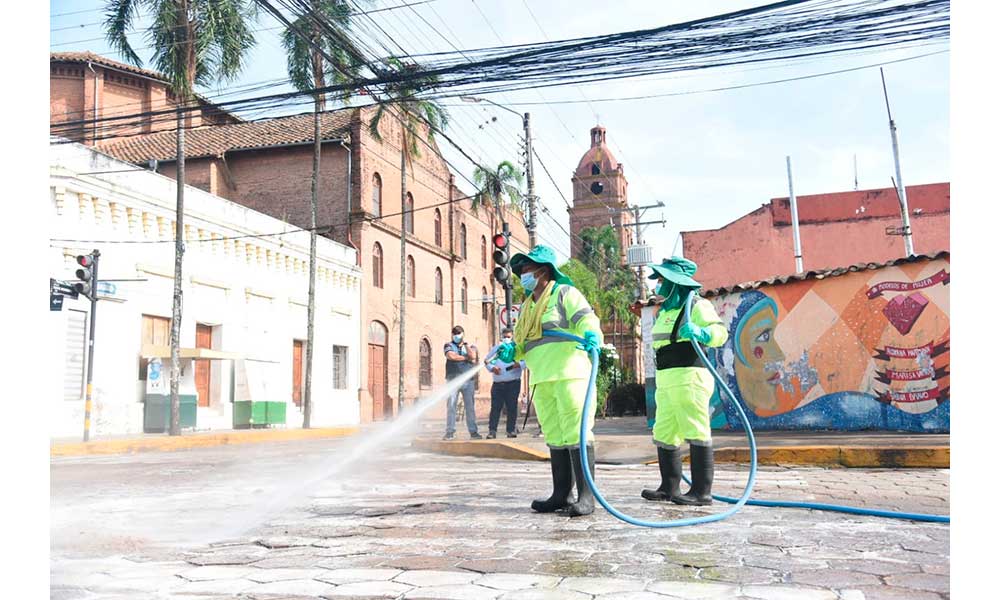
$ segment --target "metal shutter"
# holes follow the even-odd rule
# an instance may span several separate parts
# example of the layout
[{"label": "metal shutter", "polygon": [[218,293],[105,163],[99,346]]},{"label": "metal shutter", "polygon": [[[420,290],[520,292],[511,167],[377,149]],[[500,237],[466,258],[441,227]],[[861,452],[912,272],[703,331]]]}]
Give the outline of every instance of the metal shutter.
[{"label": "metal shutter", "polygon": [[64,400],[71,401],[79,401],[84,395],[84,385],[86,350],[87,312],[70,309],[67,313],[67,325],[64,372]]}]

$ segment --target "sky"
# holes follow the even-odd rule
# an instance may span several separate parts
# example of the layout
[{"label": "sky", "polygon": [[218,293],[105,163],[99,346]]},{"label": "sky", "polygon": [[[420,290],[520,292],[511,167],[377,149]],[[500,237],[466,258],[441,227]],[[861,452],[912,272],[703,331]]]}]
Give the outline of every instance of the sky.
[{"label": "sky", "polygon": [[[589,129],[599,122],[606,128],[610,150],[625,169],[631,205],[664,204],[645,212],[642,220],[659,222],[644,229],[643,236],[656,259],[682,253],[679,232],[719,228],[777,197],[788,197],[786,157],[790,155],[796,196],[853,190],[856,160],[858,189],[891,188],[895,170],[879,67],[801,80],[732,90],[703,91],[830,72],[938,53],[883,66],[899,140],[902,178],[906,185],[949,181],[949,42],[930,45],[743,68],[731,68],[490,95],[488,99],[519,112],[530,111],[535,149],[554,178],[554,186],[536,160],[536,191],[547,213],[539,217],[539,238],[565,258],[569,250],[567,199],[572,202],[571,174],[589,146]],[[403,9],[403,0],[375,0],[372,8],[401,7],[371,15],[410,54],[494,46],[535,42],[649,28],[761,5],[766,1],[663,2],[655,0],[620,0],[612,4],[595,0],[436,0]],[[490,104],[445,100],[451,119],[448,134],[482,165],[520,161],[521,118]],[[53,0],[50,4],[50,49],[54,51],[91,51],[120,60],[102,38],[100,0]],[[229,87],[287,77],[277,21],[261,14],[256,46],[237,81],[199,90],[210,98]],[[460,188],[470,191],[473,165],[443,141],[441,150],[453,166]],[[241,115],[250,119],[303,112],[309,108],[298,107]],[[597,101],[647,94],[681,94],[667,97],[632,101]],[[132,37],[134,47],[147,46],[139,30]],[[934,250],[914,239],[916,252]],[[417,11],[434,29],[413,13]]]}]

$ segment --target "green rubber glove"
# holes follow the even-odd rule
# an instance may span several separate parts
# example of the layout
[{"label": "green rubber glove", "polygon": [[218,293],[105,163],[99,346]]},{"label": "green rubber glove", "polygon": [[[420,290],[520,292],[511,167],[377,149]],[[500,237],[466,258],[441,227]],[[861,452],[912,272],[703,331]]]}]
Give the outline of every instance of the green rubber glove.
[{"label": "green rubber glove", "polygon": [[594,349],[598,349],[600,344],[598,335],[592,331],[586,331],[583,337],[584,341],[576,347],[589,353]]},{"label": "green rubber glove", "polygon": [[681,326],[678,332],[678,337],[685,338],[698,341],[702,345],[707,344],[711,339],[711,335],[708,330],[693,323],[688,322]]},{"label": "green rubber glove", "polygon": [[495,358],[500,361],[509,363],[514,361],[514,359],[516,352],[516,344],[512,341],[508,342],[504,340],[499,346],[496,353]]}]

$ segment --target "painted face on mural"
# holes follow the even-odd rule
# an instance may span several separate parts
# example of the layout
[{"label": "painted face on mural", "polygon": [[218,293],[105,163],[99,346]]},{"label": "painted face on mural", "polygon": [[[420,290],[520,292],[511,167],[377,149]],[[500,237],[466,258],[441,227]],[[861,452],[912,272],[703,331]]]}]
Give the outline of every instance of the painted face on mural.
[{"label": "painted face on mural", "polygon": [[736,358],[734,366],[742,397],[754,412],[762,416],[776,413],[779,409],[779,397],[778,388],[782,380],[782,367],[786,358],[773,335],[777,324],[777,310],[773,301],[765,297],[749,309],[740,323],[734,343]]}]

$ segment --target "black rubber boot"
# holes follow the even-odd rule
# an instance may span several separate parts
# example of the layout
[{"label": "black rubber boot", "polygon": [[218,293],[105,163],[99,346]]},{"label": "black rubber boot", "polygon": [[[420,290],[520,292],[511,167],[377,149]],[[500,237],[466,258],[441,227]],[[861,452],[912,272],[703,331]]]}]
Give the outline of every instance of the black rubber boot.
[{"label": "black rubber boot", "polygon": [[642,490],[641,495],[644,499],[652,501],[668,501],[680,496],[681,466],[681,452],[679,448],[666,449],[661,447],[657,447],[659,470],[661,477],[661,484],[657,490],[647,489]]},{"label": "black rubber boot", "polygon": [[[588,515],[593,513],[595,500],[592,492],[585,478],[583,471],[582,459],[579,447],[570,450],[571,457],[577,492],[577,501],[569,505],[568,513],[571,517]],[[587,444],[588,469],[593,480],[595,472],[595,465],[594,446]]]},{"label": "black rubber boot", "polygon": [[691,445],[691,462],[692,484],[688,493],[672,499],[675,504],[704,506],[713,504],[711,492],[714,475],[714,455],[712,446]]},{"label": "black rubber boot", "polygon": [[534,500],[531,505],[532,510],[543,513],[549,513],[565,508],[570,505],[572,498],[573,476],[570,453],[568,449],[550,449],[551,466],[553,483],[553,492],[550,498],[543,500]]}]

